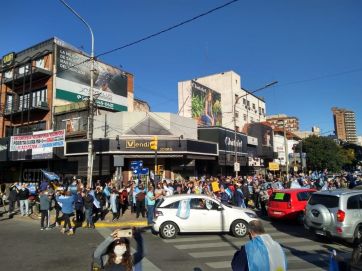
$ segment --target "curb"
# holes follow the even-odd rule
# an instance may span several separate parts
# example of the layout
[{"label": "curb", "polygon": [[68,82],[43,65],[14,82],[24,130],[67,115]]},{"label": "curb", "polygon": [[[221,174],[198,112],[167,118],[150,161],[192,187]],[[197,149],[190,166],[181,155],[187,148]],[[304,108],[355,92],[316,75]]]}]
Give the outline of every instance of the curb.
[{"label": "curb", "polygon": [[98,228],[107,228],[124,227],[147,227],[148,225],[147,221],[126,221],[122,222],[112,222],[114,223],[101,222],[95,223],[95,227]]}]

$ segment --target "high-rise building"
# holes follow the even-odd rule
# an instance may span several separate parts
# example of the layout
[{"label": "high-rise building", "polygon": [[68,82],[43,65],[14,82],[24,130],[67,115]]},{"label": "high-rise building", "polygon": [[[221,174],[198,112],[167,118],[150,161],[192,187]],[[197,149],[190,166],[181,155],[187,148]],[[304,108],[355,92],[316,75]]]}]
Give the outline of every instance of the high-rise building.
[{"label": "high-rise building", "polygon": [[297,117],[289,116],[288,116],[284,114],[279,114],[277,115],[271,115],[266,117],[266,121],[274,126],[274,127],[279,128],[284,128],[284,124],[287,131],[292,131],[290,132],[298,131],[299,129],[299,120]]},{"label": "high-rise building", "polygon": [[355,113],[352,111],[346,109],[334,107],[332,108],[334,123],[335,131],[336,135],[339,140],[346,141],[352,143],[357,143],[356,127],[355,120]]}]

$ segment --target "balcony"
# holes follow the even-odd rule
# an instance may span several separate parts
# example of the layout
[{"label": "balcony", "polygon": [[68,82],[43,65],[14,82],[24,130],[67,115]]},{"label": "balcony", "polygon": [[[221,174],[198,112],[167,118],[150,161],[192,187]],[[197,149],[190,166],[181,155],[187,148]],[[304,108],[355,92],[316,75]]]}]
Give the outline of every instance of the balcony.
[{"label": "balcony", "polygon": [[33,72],[29,71],[25,73],[15,73],[14,77],[12,78],[5,78],[4,83],[5,84],[10,87],[14,86],[15,88],[21,86],[24,82],[27,83],[30,81],[30,76],[32,79],[32,81],[36,81],[41,79],[44,78],[50,77],[52,74],[52,72],[46,69],[38,67],[32,67],[32,71]]},{"label": "balcony", "polygon": [[[30,106],[30,112],[47,112],[50,110],[49,107],[48,103],[43,101],[39,101],[34,105]],[[22,112],[24,113],[28,111],[28,108],[14,108],[13,110],[10,108],[5,108],[4,112],[4,116],[7,117],[11,115],[13,115],[13,117],[20,116]]]}]

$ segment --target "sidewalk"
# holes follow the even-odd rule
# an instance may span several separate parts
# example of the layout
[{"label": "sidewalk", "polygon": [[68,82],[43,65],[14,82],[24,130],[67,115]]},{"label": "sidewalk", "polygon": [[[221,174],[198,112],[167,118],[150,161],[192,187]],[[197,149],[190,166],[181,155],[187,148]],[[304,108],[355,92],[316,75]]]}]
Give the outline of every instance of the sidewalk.
[{"label": "sidewalk", "polygon": [[[135,213],[131,213],[130,209],[129,208],[121,218],[117,221],[112,222],[112,213],[110,212],[107,213],[104,220],[103,221],[99,220],[95,223],[95,227],[98,228],[108,228],[131,227],[146,227],[148,226],[147,219],[141,217],[137,219]],[[40,215],[39,217],[35,217],[34,215],[28,217],[24,217],[20,216],[18,213],[12,217],[15,219],[24,220],[38,222],[36,223],[40,223]],[[50,214],[50,220],[51,224],[56,222],[54,220],[55,216],[55,212],[53,209]],[[73,221],[74,216],[72,216],[71,219],[72,226],[76,226]],[[8,214],[4,212],[3,217],[7,217]],[[82,226],[86,224],[84,221]]]}]

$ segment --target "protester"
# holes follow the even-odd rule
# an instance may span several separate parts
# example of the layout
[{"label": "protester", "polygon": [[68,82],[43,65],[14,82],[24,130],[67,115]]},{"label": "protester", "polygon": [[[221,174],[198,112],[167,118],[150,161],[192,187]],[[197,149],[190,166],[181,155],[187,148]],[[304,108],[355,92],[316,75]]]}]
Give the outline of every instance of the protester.
[{"label": "protester", "polygon": [[83,222],[84,218],[84,203],[82,193],[83,192],[79,189],[77,192],[77,194],[75,196],[75,206],[76,216],[75,220],[78,226],[81,226]]},{"label": "protester", "polygon": [[119,195],[118,200],[119,198],[119,208],[118,213],[119,211],[118,218],[121,214],[123,216],[127,209],[128,209],[129,203],[129,199],[128,201],[129,195],[126,187],[122,187],[124,188],[120,189]]},{"label": "protester", "polygon": [[256,271],[277,270],[283,271],[287,270],[287,260],[284,252],[280,244],[274,241],[269,234],[266,234],[263,226],[261,220],[254,220],[249,223],[248,227],[250,240],[244,245],[234,255],[231,265],[233,271]]},{"label": "protester", "polygon": [[64,219],[64,224],[61,230],[62,233],[66,233],[66,231],[68,235],[73,235],[74,233],[73,227],[71,226],[70,217],[74,212],[73,206],[74,200],[74,198],[69,190],[65,192],[64,196],[57,195],[56,198],[57,201],[62,204],[61,209]]},{"label": "protester", "polygon": [[[52,200],[51,195],[49,195],[47,190],[44,190],[40,192],[39,199],[40,204],[41,222],[41,230],[48,229],[50,229],[50,212],[51,202]],[[44,223],[46,219],[46,224],[44,224]]]},{"label": "protester", "polygon": [[101,268],[106,271],[110,271],[114,270],[121,271],[132,271],[135,265],[136,265],[142,260],[144,256],[143,245],[143,241],[140,231],[133,229],[133,236],[137,244],[137,248],[136,252],[132,256],[131,253],[130,240],[124,236],[124,231],[120,230],[116,230],[99,245],[96,249],[93,256],[94,258],[94,263]]},{"label": "protester", "polygon": [[94,197],[90,194],[90,190],[88,187],[85,192],[85,193],[82,194],[84,203],[85,215],[86,224],[86,228],[95,228],[93,221],[93,216],[92,218],[93,210],[93,205]]},{"label": "protester", "polygon": [[15,183],[9,187],[9,194],[8,198],[9,210],[8,209],[9,218],[11,218],[15,212],[15,204],[18,198],[18,191],[16,185],[16,183]]},{"label": "protester", "polygon": [[18,198],[20,202],[20,212],[22,216],[25,216],[29,215],[29,200],[28,202],[29,195],[29,191],[26,184],[23,184],[18,192]]},{"label": "protester", "polygon": [[146,195],[147,209],[147,217],[148,225],[150,225],[153,223],[154,213],[155,201],[155,197],[154,190],[152,186],[149,186],[149,187],[148,191]]},{"label": "protester", "polygon": [[113,218],[112,216],[112,221],[114,221],[118,220],[120,216],[119,211],[119,205],[118,192],[114,187],[110,195],[110,200],[109,198],[110,204],[110,208],[112,212]]},{"label": "protester", "polygon": [[141,183],[138,187],[138,192],[136,195],[136,219],[137,217],[138,219],[141,212],[143,219],[145,216],[145,197],[146,193],[142,184]]},{"label": "protester", "polygon": [[105,214],[106,213],[104,209],[104,207],[106,203],[106,199],[102,191],[102,187],[101,186],[97,186],[95,191],[94,196],[97,201],[97,205],[95,209],[95,218],[96,222],[99,218],[102,222],[104,220]]}]

